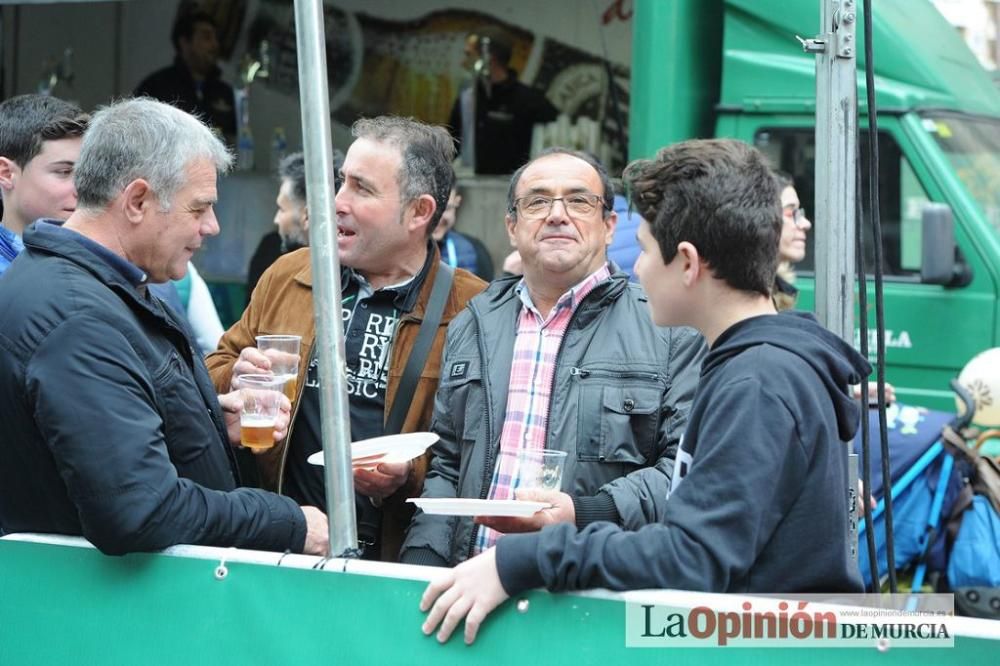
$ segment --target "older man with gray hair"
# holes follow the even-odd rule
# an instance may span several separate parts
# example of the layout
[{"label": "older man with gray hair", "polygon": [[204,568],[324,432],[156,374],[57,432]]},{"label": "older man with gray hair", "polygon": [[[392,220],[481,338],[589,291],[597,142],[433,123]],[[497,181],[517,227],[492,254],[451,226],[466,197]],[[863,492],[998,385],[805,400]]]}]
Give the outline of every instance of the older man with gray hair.
[{"label": "older man with gray hair", "polygon": [[[322,511],[258,489],[237,488],[238,474],[230,446],[239,440],[239,401],[236,395],[217,396],[201,359],[169,310],[148,289],[148,284],[183,277],[192,254],[219,229],[214,210],[217,172],[227,170],[232,159],[222,144],[199,120],[166,104],[138,98],[103,107],[94,117],[76,166],[77,209],[62,226],[41,221],[24,234],[25,251],[0,284],[0,421],[5,426],[0,449],[0,522],[8,532],[43,532],[82,535],[108,554],[160,549],[178,543],[322,553],[327,549],[326,519]],[[290,406],[287,401],[274,437],[283,438]]]}]

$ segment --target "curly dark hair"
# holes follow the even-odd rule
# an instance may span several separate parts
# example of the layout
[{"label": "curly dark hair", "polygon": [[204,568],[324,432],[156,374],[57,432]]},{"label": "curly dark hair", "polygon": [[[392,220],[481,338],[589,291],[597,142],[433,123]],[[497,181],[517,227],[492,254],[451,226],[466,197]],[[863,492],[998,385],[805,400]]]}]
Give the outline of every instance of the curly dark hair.
[{"label": "curly dark hair", "polygon": [[743,142],[730,139],[687,140],[661,149],[653,159],[638,159],[627,166],[623,176],[632,204],[648,223],[665,262],[669,263],[675,257],[679,242],[687,241],[695,246],[715,276],[734,289],[770,296],[777,264],[782,218],[777,180],[759,151]]}]

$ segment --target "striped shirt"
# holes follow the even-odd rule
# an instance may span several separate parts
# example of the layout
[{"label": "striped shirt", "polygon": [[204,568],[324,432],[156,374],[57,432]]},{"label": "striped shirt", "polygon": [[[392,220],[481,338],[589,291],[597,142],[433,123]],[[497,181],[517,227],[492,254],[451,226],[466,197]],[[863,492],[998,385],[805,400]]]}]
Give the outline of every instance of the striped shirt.
[{"label": "striped shirt", "polygon": [[[607,263],[561,296],[546,318],[535,308],[523,279],[515,288],[523,306],[518,317],[513,357],[509,382],[507,406],[500,439],[499,458],[495,467],[488,497],[492,499],[513,499],[518,484],[517,473],[518,453],[523,450],[540,450],[545,448],[549,407],[558,351],[573,314],[587,294],[610,277],[610,269]],[[485,527],[478,527],[475,549],[477,553],[494,545],[500,533]]]}]

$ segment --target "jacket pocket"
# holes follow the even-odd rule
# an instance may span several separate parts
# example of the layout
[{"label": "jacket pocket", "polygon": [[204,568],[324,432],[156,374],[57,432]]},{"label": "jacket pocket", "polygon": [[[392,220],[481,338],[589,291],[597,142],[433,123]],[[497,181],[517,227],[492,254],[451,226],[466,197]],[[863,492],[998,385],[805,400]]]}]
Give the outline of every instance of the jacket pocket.
[{"label": "jacket pocket", "polygon": [[[475,474],[481,474],[483,462],[466,453],[473,450],[476,442],[486,427],[485,401],[479,358],[466,358],[464,359],[449,359],[442,367],[442,373],[436,400],[437,404],[436,409],[448,419],[450,426],[441,430],[451,432],[455,443],[461,452],[456,472],[458,480],[457,487],[460,495],[462,489],[466,487],[470,466]],[[438,430],[436,422],[431,429]]]},{"label": "jacket pocket", "polygon": [[444,406],[451,419],[456,438],[463,440],[474,439],[480,426],[484,425],[485,415],[485,405],[482,392],[481,369],[478,359],[456,359],[449,361],[443,369],[439,385],[438,398],[444,401]]},{"label": "jacket pocket", "polygon": [[154,377],[154,386],[161,416],[165,442],[171,461],[176,465],[184,465],[201,457],[218,438],[212,419],[206,412],[207,408],[190,372],[183,361],[175,352],[171,352],[165,363],[159,368]]},{"label": "jacket pocket", "polygon": [[654,462],[657,441],[662,391],[658,382],[625,376],[612,383],[595,378],[582,380],[580,406],[580,424],[577,456],[580,461],[616,463],[638,466],[645,466]]}]

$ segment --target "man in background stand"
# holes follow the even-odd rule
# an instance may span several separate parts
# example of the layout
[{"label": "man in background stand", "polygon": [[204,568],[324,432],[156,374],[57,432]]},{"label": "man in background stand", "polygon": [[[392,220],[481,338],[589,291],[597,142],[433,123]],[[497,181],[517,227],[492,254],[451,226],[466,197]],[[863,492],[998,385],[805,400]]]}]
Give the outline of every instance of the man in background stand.
[{"label": "man in background stand", "polygon": [[[303,152],[296,152],[285,157],[278,166],[279,189],[275,204],[277,208],[274,218],[275,230],[262,237],[248,267],[247,298],[248,306],[252,294],[263,273],[282,255],[309,245],[307,198],[304,159]],[[339,190],[342,180],[340,172],[344,157],[341,151],[333,149],[333,163],[335,182],[335,190]]]},{"label": "man in background stand", "polygon": [[529,160],[533,126],[537,123],[551,122],[559,113],[541,91],[519,82],[515,71],[509,67],[512,51],[511,39],[501,31],[493,28],[486,28],[466,37],[466,62],[475,62],[475,77],[471,83],[462,89],[454,104],[449,121],[451,132],[460,145],[461,163],[474,169],[477,174],[509,175]]},{"label": "man in background stand", "polygon": [[135,96],[148,96],[168,103],[198,116],[214,131],[219,131],[229,146],[234,145],[236,136],[236,116],[233,89],[220,78],[220,71],[217,65],[219,50],[216,24],[209,14],[198,10],[179,17],[172,30],[171,39],[175,49],[175,59],[173,64],[150,75],[139,84],[135,91]]},{"label": "man in background stand", "polygon": [[475,274],[487,282],[494,278],[494,266],[488,250],[478,238],[454,230],[458,209],[461,205],[462,197],[456,185],[451,191],[446,209],[432,235],[441,252],[442,260],[454,268],[463,268]]}]

